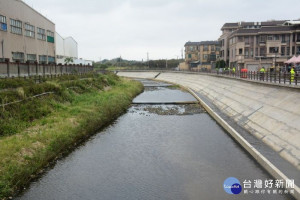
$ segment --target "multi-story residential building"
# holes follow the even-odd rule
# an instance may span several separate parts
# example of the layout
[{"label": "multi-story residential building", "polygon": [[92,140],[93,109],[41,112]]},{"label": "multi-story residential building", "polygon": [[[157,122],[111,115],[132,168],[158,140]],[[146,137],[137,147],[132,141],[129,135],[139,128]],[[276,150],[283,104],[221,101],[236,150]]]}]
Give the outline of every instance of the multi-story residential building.
[{"label": "multi-story residential building", "polygon": [[[300,21],[271,21],[267,22],[248,22],[236,23],[236,28],[226,35],[224,40],[224,34],[220,37],[220,41],[224,41],[224,45],[222,48],[221,59],[224,59],[231,67],[235,66],[239,69],[246,68],[250,71],[256,71],[262,67],[269,69],[273,69],[279,66],[283,66],[285,61],[293,55],[297,55],[300,54]],[[224,29],[225,24],[222,29]],[[228,53],[223,53],[223,51]]]},{"label": "multi-story residential building", "polygon": [[20,0],[0,0],[0,56],[1,60],[7,58],[11,61],[29,62],[33,62],[35,61],[48,63],[49,62],[55,62],[55,40],[54,36],[55,30],[55,24],[35,10],[29,6],[24,2]]},{"label": "multi-story residential building", "polygon": [[209,70],[210,70],[213,63],[219,58],[220,52],[220,43],[217,41],[203,41],[199,42],[187,42],[185,45],[185,62],[190,65],[191,68],[200,66],[201,68],[205,68]]},{"label": "multi-story residential building", "polygon": [[201,63],[199,62],[200,60],[200,42],[189,42],[191,41],[188,42],[184,45],[185,49],[185,62],[189,64],[194,63]]},{"label": "multi-story residential building", "polygon": [[231,35],[232,32],[237,30],[239,26],[239,24],[237,23],[225,23],[221,29],[222,33],[222,34],[219,39],[220,45],[221,45],[220,54],[220,59],[224,60],[225,62],[229,63],[229,43],[228,39],[229,35]]}]

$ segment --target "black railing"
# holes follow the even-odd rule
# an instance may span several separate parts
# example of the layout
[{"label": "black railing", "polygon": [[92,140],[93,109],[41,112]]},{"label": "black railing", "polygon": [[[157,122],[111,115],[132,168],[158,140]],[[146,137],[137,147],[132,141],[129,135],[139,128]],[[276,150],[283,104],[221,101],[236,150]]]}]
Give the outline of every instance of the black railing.
[{"label": "black railing", "polygon": [[205,73],[217,74],[215,75],[234,77],[242,79],[246,79],[258,81],[273,83],[277,84],[281,84],[298,85],[300,74],[295,72],[296,73],[292,74],[289,72],[280,72],[282,71],[274,72],[261,72],[257,71],[243,72],[239,71],[233,72],[234,71],[224,70],[226,71],[218,72],[220,71],[212,72],[207,72]]}]

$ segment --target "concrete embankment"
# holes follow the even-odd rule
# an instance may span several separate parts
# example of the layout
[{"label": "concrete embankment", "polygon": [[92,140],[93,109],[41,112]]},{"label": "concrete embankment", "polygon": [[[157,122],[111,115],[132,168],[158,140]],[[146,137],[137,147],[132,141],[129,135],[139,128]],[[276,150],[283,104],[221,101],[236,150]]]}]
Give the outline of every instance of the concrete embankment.
[{"label": "concrete embankment", "polygon": [[[274,178],[285,180],[295,178],[295,191],[293,196],[297,199],[300,199],[300,190],[298,186],[299,182],[300,156],[299,146],[300,142],[300,104],[297,103],[300,97],[298,89],[291,89],[283,87],[273,86],[242,81],[234,79],[213,76],[201,74],[179,73],[169,73],[165,72],[155,76],[160,80],[178,84],[191,90],[192,93],[198,97],[202,96],[199,101],[205,104],[202,98],[208,100],[210,104],[220,111],[224,117],[231,121],[239,127],[243,127],[241,131],[245,133],[249,136],[249,132],[274,150],[274,153],[262,149],[266,148],[258,142],[254,142],[256,147],[254,147],[229,125],[214,111],[208,106],[209,112],[221,126],[227,130],[232,137],[252,155],[254,159],[264,167]],[[147,72],[122,72],[117,75],[122,76],[138,78],[143,78]],[[276,152],[283,158],[291,163],[294,167],[290,166],[287,162],[281,161],[275,156]],[[267,159],[272,157],[271,161]],[[264,150],[264,154],[260,153]],[[260,149],[258,152],[256,148]]]},{"label": "concrete embankment", "polygon": [[[298,102],[300,98],[300,92],[296,89],[291,89],[282,87],[270,86],[245,82],[233,79],[224,78],[205,75],[177,73],[161,73],[156,79],[176,83],[189,88],[206,97],[216,106],[239,125],[247,130],[252,134],[267,144],[279,154],[295,166],[300,171],[300,151],[299,147],[300,141],[300,105]],[[118,72],[120,76],[143,78],[149,78],[150,74],[146,72]],[[153,79],[155,76],[152,71]]]}]

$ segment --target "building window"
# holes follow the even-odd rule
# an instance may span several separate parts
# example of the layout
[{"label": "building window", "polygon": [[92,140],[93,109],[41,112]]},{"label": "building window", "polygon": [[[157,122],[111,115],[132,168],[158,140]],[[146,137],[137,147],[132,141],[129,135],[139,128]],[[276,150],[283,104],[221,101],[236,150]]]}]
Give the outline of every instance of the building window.
[{"label": "building window", "polygon": [[238,37],[238,42],[243,42],[243,37],[241,36]]},{"label": "building window", "polygon": [[46,38],[45,29],[37,28],[37,37],[38,39],[46,41]]},{"label": "building window", "polygon": [[29,24],[25,23],[25,36],[35,38],[35,27]]},{"label": "building window", "polygon": [[300,34],[298,32],[296,42],[300,42]]},{"label": "building window", "polygon": [[290,35],[286,35],[286,42],[289,43],[290,41]]},{"label": "building window", "polygon": [[298,48],[296,50],[296,54],[299,55],[300,53],[300,46],[295,47]]},{"label": "building window", "polygon": [[211,46],[211,51],[215,51],[215,46]]},{"label": "building window", "polygon": [[278,47],[270,47],[269,49],[269,53],[278,53]]},{"label": "building window", "polygon": [[7,26],[6,17],[1,15],[0,16],[0,30],[5,31],[7,31]]},{"label": "building window", "polygon": [[286,50],[286,55],[290,55],[290,47],[287,47]]},{"label": "building window", "polygon": [[254,54],[253,49],[252,47],[250,50],[250,57],[253,57]]},{"label": "building window", "polygon": [[47,42],[54,43],[54,32],[52,32],[48,30],[47,31]]},{"label": "building window", "polygon": [[295,32],[292,36],[292,41],[295,42],[295,36],[296,38]]},{"label": "building window", "polygon": [[55,57],[52,57],[48,56],[48,63],[55,63]]},{"label": "building window", "polygon": [[22,35],[22,22],[18,20],[10,19],[11,31],[11,33]]},{"label": "building window", "polygon": [[208,59],[208,55],[207,54],[203,54],[203,60],[207,60]]},{"label": "building window", "polygon": [[47,56],[45,55],[40,55],[39,58],[39,62],[42,63],[46,63],[47,61]]},{"label": "building window", "polygon": [[268,35],[267,40],[273,40],[273,35]]},{"label": "building window", "polygon": [[258,56],[258,48],[255,48],[255,56]]},{"label": "building window", "polygon": [[286,37],[283,33],[283,35],[281,35],[281,42],[284,43],[286,42]]},{"label": "building window", "polygon": [[245,48],[245,58],[249,58],[249,48]]},{"label": "building window", "polygon": [[213,53],[211,55],[210,53],[209,60],[210,61],[216,61],[216,55],[217,54]]},{"label": "building window", "polygon": [[279,38],[279,35],[274,35],[274,40],[279,40],[280,36]]},{"label": "building window", "polygon": [[32,62],[36,61],[36,54],[27,54],[27,61],[31,61]]},{"label": "building window", "polygon": [[281,47],[281,56],[285,56],[285,47]]},{"label": "building window", "polygon": [[260,43],[265,43],[266,41],[266,36],[260,36]]},{"label": "building window", "polygon": [[260,50],[260,56],[266,56],[266,48],[265,47],[261,47]]},{"label": "building window", "polygon": [[14,62],[19,61],[20,62],[24,62],[24,53],[20,52],[12,52],[12,58]]},{"label": "building window", "polygon": [[191,57],[191,54],[188,54],[188,58],[191,59],[192,55]]},{"label": "building window", "polygon": [[203,51],[208,51],[208,45],[204,45],[203,47]]},{"label": "building window", "polygon": [[243,53],[243,49],[241,47],[239,50],[239,55],[242,55]]},{"label": "building window", "polygon": [[248,45],[249,43],[249,37],[245,37],[245,44]]},{"label": "building window", "polygon": [[216,46],[216,51],[220,51],[220,46]]}]

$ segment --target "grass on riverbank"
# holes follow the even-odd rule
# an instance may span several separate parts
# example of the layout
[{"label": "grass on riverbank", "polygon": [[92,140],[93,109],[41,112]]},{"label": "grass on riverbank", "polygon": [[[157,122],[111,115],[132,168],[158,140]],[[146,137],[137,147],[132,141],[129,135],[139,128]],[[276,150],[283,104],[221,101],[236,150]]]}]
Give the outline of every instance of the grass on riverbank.
[{"label": "grass on riverbank", "polygon": [[[100,90],[107,86],[115,85],[113,84],[120,79],[112,74],[108,75],[87,74],[82,76],[72,75],[65,75],[53,79],[47,78],[42,78],[40,83],[37,84],[33,79],[0,79],[0,110],[1,108],[0,117],[0,137],[15,134],[34,124],[34,121],[50,114],[55,110],[55,102],[72,102],[74,95],[86,93],[96,90]],[[43,94],[44,95],[37,98],[32,98],[32,97]],[[18,102],[20,103],[13,103]]]},{"label": "grass on riverbank", "polygon": [[[80,141],[94,133],[102,127],[116,118],[127,109],[131,102],[133,97],[140,93],[144,87],[139,83],[121,79],[113,75],[101,75],[95,79],[99,81],[103,80],[100,85],[94,86],[89,85],[91,82],[85,85],[80,80],[78,84],[83,84],[81,90],[77,91],[72,90],[64,91],[67,98],[59,99],[46,97],[45,99],[40,99],[42,102],[51,101],[49,105],[51,112],[46,115],[34,120],[19,132],[9,135],[0,137],[0,199],[7,197],[17,191],[21,186],[25,185],[32,179],[32,175],[36,174],[52,160],[54,160],[61,153],[74,146]],[[106,90],[102,90],[105,86]],[[97,81],[92,83],[96,84]]]}]

